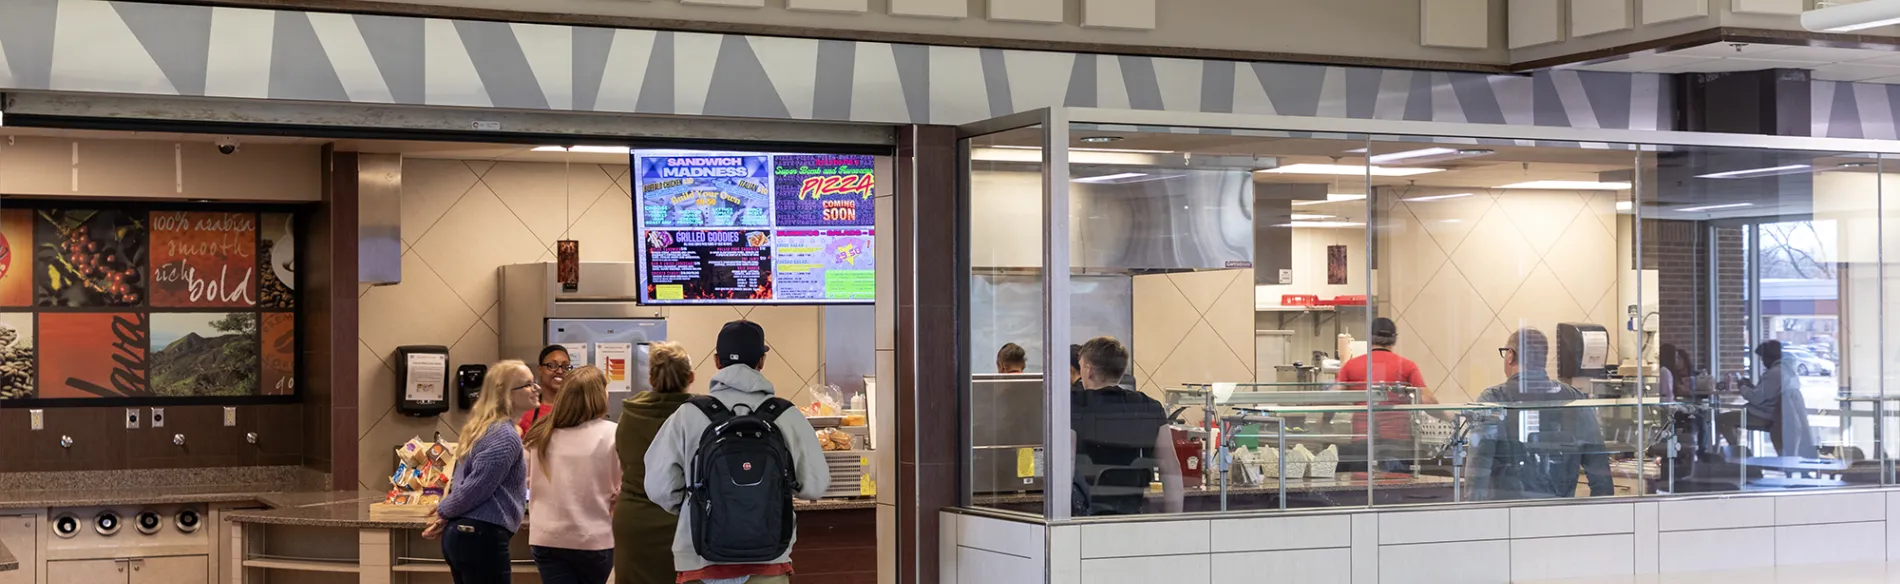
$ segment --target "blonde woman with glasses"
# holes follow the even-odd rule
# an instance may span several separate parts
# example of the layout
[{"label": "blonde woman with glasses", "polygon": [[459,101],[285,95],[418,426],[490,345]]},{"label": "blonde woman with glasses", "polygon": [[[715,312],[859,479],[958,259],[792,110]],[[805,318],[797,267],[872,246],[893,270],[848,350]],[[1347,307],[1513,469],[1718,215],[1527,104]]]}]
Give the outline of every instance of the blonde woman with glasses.
[{"label": "blonde woman with glasses", "polygon": [[549,415],[541,417],[525,435],[531,479],[535,486],[530,508],[534,521],[529,541],[543,584],[604,584],[612,571],[615,545],[612,524],[613,503],[622,482],[621,465],[615,451],[616,423],[604,419],[608,412],[606,378],[601,370],[587,365],[569,373]]},{"label": "blonde woman with glasses", "polygon": [[515,416],[538,407],[537,384],[531,370],[519,360],[497,362],[488,372],[481,393],[460,433],[450,491],[441,501],[423,534],[424,538],[442,538],[443,552],[455,584],[510,583],[509,543],[521,523],[526,502],[527,472],[522,440],[513,423]]}]

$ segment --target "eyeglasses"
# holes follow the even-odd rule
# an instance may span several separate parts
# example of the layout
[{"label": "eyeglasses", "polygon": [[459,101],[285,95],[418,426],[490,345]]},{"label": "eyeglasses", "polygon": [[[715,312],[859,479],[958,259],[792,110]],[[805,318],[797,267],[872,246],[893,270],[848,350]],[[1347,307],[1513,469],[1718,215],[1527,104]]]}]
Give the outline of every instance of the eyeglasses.
[{"label": "eyeglasses", "polygon": [[539,366],[545,370],[554,373],[569,372],[577,368],[571,364],[543,363]]},{"label": "eyeglasses", "polygon": [[1515,351],[1515,349],[1507,347],[1502,347],[1498,349],[1498,351],[1501,358],[1510,358]]},{"label": "eyeglasses", "polygon": [[530,389],[538,392],[539,388],[538,382],[531,381],[527,383],[510,389],[510,391],[515,391],[525,389]]}]

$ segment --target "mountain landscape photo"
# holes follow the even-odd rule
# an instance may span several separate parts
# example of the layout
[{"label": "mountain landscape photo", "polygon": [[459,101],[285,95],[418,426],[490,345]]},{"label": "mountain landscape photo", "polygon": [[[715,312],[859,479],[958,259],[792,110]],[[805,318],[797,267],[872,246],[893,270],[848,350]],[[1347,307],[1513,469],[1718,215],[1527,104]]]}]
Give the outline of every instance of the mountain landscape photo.
[{"label": "mountain landscape photo", "polygon": [[220,396],[253,395],[257,392],[259,358],[256,314],[243,313],[154,314],[153,323],[153,346],[157,348],[152,357],[151,383],[154,393],[167,396]]}]

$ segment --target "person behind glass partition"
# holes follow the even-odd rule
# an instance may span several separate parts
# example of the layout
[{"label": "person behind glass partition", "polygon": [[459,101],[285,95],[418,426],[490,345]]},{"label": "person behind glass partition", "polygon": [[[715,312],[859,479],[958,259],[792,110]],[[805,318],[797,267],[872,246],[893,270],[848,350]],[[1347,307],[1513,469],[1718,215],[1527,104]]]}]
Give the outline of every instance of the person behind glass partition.
[{"label": "person behind glass partition", "polygon": [[[1417,365],[1392,351],[1398,340],[1398,328],[1390,318],[1378,317],[1371,324],[1370,352],[1346,361],[1338,370],[1336,390],[1364,392],[1369,384],[1401,384],[1417,389],[1419,404],[1434,404],[1439,402],[1429,389]],[[1411,416],[1410,412],[1386,412],[1374,415],[1376,434],[1370,436],[1374,443],[1404,447],[1404,455],[1409,457],[1412,438]],[[1362,471],[1370,466],[1366,443],[1363,439],[1343,448],[1341,468],[1353,472]],[[1352,417],[1352,432],[1355,437],[1369,436],[1365,413],[1357,413]],[[1409,465],[1407,461],[1394,458],[1376,465],[1389,472],[1401,472]],[[1395,405],[1408,403],[1407,397],[1395,390],[1379,405]]]},{"label": "person behind glass partition", "polygon": [[[1580,473],[1587,478],[1590,496],[1611,496],[1615,490],[1595,408],[1551,408],[1506,410],[1502,423],[1483,427],[1471,471],[1472,496],[1479,500],[1494,500],[1574,497]],[[1552,379],[1547,370],[1550,341],[1540,330],[1527,327],[1512,333],[1499,351],[1508,380],[1483,391],[1477,401],[1489,403],[1561,402],[1585,399],[1584,392]]]},{"label": "person behind glass partition", "polygon": [[[1784,366],[1782,346],[1779,340],[1767,340],[1754,349],[1765,368],[1759,380],[1742,388],[1741,393],[1746,402],[1746,425],[1749,430],[1768,431],[1778,456],[1818,457],[1817,446],[1807,418],[1807,408],[1801,391],[1801,380],[1794,370]],[[1744,410],[1722,412],[1717,418],[1717,427],[1732,446],[1742,446],[1740,430],[1743,425]]]},{"label": "person behind glass partition", "polygon": [[1165,512],[1181,513],[1184,503],[1182,471],[1164,406],[1153,397],[1119,386],[1130,361],[1127,349],[1113,337],[1096,337],[1077,348],[1082,389],[1071,392],[1071,423],[1075,462],[1073,512],[1075,516],[1140,514],[1156,470],[1160,470]]},{"label": "person behind glass partition", "polygon": [[1027,365],[1027,355],[1025,350],[1014,342],[1006,344],[1000,348],[996,356],[996,366],[999,374],[1019,374],[1025,372]]},{"label": "person behind glass partition", "polygon": [[1071,345],[1070,350],[1070,369],[1071,387],[1072,391],[1080,391],[1084,389],[1081,379],[1082,378],[1080,357],[1082,345]]}]

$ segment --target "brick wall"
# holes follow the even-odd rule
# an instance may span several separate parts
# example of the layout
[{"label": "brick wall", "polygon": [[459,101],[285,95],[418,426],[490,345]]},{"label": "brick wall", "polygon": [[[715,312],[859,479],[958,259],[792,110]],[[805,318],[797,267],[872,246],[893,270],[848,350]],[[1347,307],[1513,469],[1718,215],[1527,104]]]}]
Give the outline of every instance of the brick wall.
[{"label": "brick wall", "polygon": [[[1698,369],[1709,369],[1708,357],[1713,347],[1719,355],[1718,370],[1729,371],[1739,370],[1748,350],[1746,331],[1746,275],[1744,227],[1721,227],[1714,229],[1713,242],[1706,223],[1690,221],[1647,220],[1643,223],[1640,262],[1643,269],[1657,271],[1659,299],[1643,299],[1657,307],[1658,342],[1672,344],[1690,352]],[[1715,287],[1716,310],[1712,313],[1709,308],[1711,286]],[[1713,267],[1710,261],[1710,245],[1715,249]]]}]

